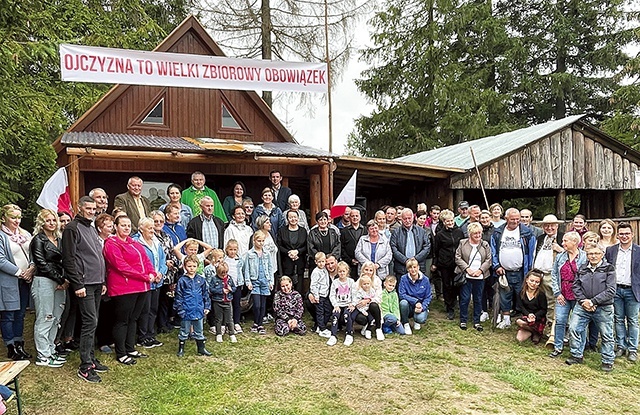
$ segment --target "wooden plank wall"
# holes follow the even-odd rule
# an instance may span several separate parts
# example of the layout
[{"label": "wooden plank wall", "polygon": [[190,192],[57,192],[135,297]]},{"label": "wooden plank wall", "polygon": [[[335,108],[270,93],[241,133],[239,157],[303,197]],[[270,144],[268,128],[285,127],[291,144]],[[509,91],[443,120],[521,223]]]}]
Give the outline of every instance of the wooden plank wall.
[{"label": "wooden plank wall", "polygon": [[[634,189],[634,171],[638,169],[638,165],[592,138],[582,132],[569,127],[551,136],[543,138],[514,153],[505,156],[482,168],[480,174],[486,189],[572,189],[615,190]],[[475,170],[468,173],[451,176],[451,189],[479,189],[480,185]]]}]

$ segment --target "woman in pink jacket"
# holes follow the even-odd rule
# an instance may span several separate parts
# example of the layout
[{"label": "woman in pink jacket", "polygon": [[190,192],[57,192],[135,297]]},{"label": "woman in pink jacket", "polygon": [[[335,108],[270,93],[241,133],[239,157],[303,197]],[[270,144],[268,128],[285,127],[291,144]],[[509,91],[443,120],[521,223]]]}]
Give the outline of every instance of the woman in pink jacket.
[{"label": "woman in pink jacket", "polygon": [[135,350],[136,330],[136,322],[140,316],[148,297],[151,282],[158,282],[162,276],[156,272],[142,245],[130,237],[131,227],[131,220],[126,216],[120,216],[115,219],[116,236],[106,240],[103,251],[107,268],[107,291],[113,302],[115,310],[113,332],[117,360],[126,365],[132,365],[136,363],[136,359],[148,356]]}]

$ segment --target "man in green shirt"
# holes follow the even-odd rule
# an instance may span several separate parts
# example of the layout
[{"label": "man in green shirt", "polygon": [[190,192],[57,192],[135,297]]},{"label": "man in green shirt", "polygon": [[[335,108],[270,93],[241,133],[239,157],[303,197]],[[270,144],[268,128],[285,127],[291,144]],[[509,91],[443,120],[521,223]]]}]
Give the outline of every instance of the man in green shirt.
[{"label": "man in green shirt", "polygon": [[206,180],[204,175],[201,171],[197,171],[192,174],[191,179],[192,186],[184,190],[181,197],[181,202],[189,206],[192,210],[194,218],[195,217],[201,214],[200,202],[205,196],[209,196],[214,202],[214,210],[213,214],[224,222],[227,222],[227,218],[221,203],[215,191],[205,186]]}]

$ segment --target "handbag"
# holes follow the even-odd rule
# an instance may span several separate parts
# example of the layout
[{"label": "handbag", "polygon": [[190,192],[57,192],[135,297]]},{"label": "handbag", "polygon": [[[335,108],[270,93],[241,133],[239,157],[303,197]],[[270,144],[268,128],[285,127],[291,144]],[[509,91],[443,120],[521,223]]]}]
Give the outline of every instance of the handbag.
[{"label": "handbag", "polygon": [[[453,284],[454,287],[460,287],[466,284],[467,282],[467,274],[465,270],[461,272],[454,275]],[[473,263],[473,262],[479,251],[479,249],[476,249],[476,252],[472,258],[470,259],[469,264]]]}]

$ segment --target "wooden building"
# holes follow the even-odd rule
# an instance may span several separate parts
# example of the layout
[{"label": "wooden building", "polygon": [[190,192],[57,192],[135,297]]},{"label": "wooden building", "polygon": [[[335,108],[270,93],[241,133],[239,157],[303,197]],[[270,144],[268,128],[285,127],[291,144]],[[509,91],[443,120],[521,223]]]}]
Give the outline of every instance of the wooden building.
[{"label": "wooden building", "polygon": [[[58,156],[58,165],[68,165],[71,196],[74,201],[94,187],[103,187],[111,197],[126,190],[127,178],[135,174],[146,181],[173,182],[186,186],[190,185],[190,174],[197,169],[207,175],[207,184],[217,190],[221,199],[232,193],[233,182],[243,180],[250,194],[258,204],[262,188],[269,185],[269,171],[279,169],[284,177],[284,184],[300,192],[304,206],[310,207],[312,214],[331,205],[331,177],[334,155],[328,152],[299,145],[256,92],[248,91],[185,88],[133,85],[115,85],[53,144]],[[184,20],[154,51],[220,56],[225,54],[192,15]]]}]

